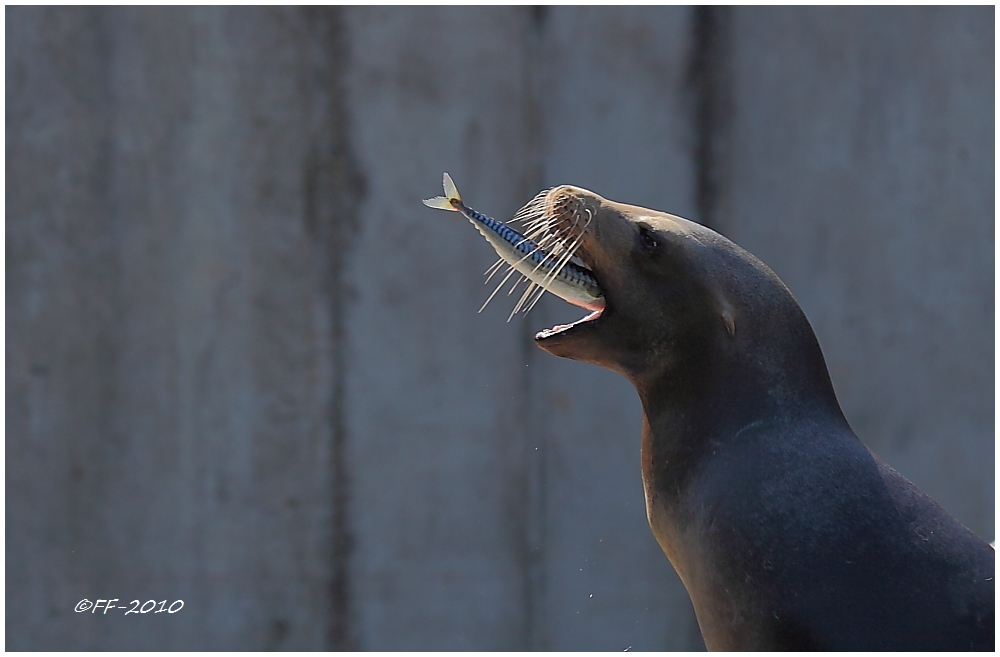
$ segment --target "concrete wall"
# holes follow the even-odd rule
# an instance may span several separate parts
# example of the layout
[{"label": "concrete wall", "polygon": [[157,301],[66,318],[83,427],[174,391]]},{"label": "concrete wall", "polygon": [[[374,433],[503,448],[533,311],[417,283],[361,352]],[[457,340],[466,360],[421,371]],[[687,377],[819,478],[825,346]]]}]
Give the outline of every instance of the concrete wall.
[{"label": "concrete wall", "polygon": [[[289,10],[7,9],[7,479],[8,649],[306,649],[325,645],[331,620],[333,477],[334,299],[327,282],[333,244],[324,223],[347,222],[342,199],[316,200],[334,176],[330,161],[339,126],[335,81],[341,64],[332,17]],[[156,616],[75,614],[72,606],[82,598],[185,600],[183,612]]]},{"label": "concrete wall", "polygon": [[868,446],[988,541],[994,537],[994,177],[993,10],[989,8],[873,8],[738,9],[733,19],[733,111],[726,207],[719,222],[721,231],[768,263],[796,295],[818,335],[842,406],[853,428]]},{"label": "concrete wall", "polygon": [[[492,252],[469,225],[420,205],[449,170],[473,206],[504,218],[542,187],[563,182],[706,221],[768,262],[796,294],[817,331],[848,418],[869,445],[982,536],[993,538],[993,28],[989,9],[379,8],[6,8],[7,150],[7,649],[647,649],[694,649],[702,646],[689,601],[646,526],[638,467],[639,405],[629,384],[607,371],[550,357],[530,344],[536,328],[577,317],[575,310],[552,298],[507,324],[508,296],[475,313],[490,290],[480,283]],[[73,613],[80,598],[185,599],[178,614]]]}]

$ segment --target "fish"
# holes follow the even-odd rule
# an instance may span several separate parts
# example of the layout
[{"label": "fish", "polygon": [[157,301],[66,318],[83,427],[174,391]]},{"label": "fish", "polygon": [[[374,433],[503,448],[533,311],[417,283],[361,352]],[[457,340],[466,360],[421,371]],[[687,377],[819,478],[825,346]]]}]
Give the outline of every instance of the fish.
[{"label": "fish", "polygon": [[[480,309],[480,313],[516,271],[522,277],[511,287],[510,295],[520,282],[527,280],[529,285],[507,320],[523,309],[526,314],[547,291],[574,305],[596,312],[603,310],[605,303],[603,293],[591,271],[573,261],[573,255],[579,243],[579,235],[572,243],[547,235],[537,242],[500,221],[475,210],[464,203],[452,178],[446,171],[443,177],[444,195],[422,200],[425,205],[432,208],[459,212],[469,220],[486,239],[501,259],[487,271],[487,283],[505,262],[510,269]],[[546,192],[542,191],[519,214],[520,216],[528,208],[537,208],[543,203]],[[536,236],[544,231],[536,230],[531,234]]]}]

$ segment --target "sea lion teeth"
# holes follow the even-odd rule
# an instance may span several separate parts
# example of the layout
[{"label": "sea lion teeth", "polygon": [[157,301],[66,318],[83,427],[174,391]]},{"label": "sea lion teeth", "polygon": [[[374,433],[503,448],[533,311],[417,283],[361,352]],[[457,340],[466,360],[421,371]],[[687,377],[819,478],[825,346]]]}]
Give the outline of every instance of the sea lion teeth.
[{"label": "sea lion teeth", "polygon": [[562,333],[582,324],[592,322],[600,317],[603,313],[605,309],[601,308],[576,321],[569,324],[557,325],[547,329],[543,329],[535,334],[535,340],[543,340]]}]

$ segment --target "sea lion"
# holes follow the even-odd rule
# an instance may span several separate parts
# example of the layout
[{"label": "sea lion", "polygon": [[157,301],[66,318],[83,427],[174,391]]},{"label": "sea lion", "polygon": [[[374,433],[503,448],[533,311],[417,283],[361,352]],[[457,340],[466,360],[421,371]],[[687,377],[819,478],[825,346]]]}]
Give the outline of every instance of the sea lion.
[{"label": "sea lion", "polygon": [[605,308],[575,323],[541,331],[534,337],[538,346],[557,356],[593,363],[622,374],[636,387],[644,412],[641,459],[647,516],[652,532],[689,592],[707,648],[714,650],[994,650],[994,550],[866,448],[850,428],[839,406],[818,341],[791,292],[763,262],[716,232],[674,215],[610,201],[582,188],[562,186],[547,192],[546,216],[535,220],[557,243],[579,243],[575,255],[591,271],[605,297]]}]

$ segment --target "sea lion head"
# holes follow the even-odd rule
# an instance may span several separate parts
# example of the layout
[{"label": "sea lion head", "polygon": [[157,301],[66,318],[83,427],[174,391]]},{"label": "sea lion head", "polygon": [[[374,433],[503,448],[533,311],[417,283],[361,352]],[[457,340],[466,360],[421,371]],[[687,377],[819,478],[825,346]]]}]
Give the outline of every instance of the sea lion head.
[{"label": "sea lion head", "polygon": [[631,380],[642,380],[669,372],[695,344],[732,335],[736,327],[732,307],[712,273],[714,244],[706,244],[705,233],[697,224],[667,213],[611,201],[587,190],[567,185],[552,189],[547,196],[548,213],[562,218],[562,224],[554,223],[554,229],[571,232],[581,243],[575,255],[590,269],[605,295],[605,308],[596,319],[537,333],[536,342],[541,348],[557,356],[589,362],[621,373]]},{"label": "sea lion head", "polygon": [[[716,232],[676,215],[612,201],[584,189],[566,185],[551,189],[546,196],[545,213],[552,231],[580,243],[575,255],[591,270],[605,296],[605,308],[598,314],[575,323],[541,331],[534,337],[539,347],[557,356],[593,363],[623,374],[642,392],[655,383],[684,376],[688,381],[713,376],[725,378],[740,377],[767,389],[800,385],[805,378],[828,388],[828,374],[811,327],[788,289],[763,262]],[[801,356],[817,367],[803,364]]]}]

